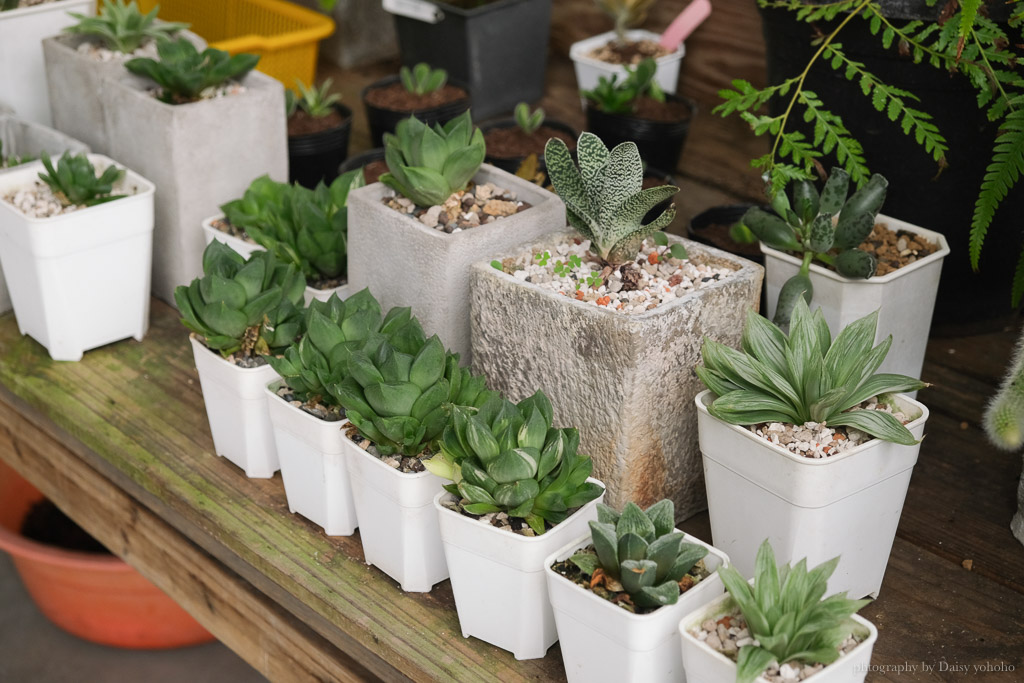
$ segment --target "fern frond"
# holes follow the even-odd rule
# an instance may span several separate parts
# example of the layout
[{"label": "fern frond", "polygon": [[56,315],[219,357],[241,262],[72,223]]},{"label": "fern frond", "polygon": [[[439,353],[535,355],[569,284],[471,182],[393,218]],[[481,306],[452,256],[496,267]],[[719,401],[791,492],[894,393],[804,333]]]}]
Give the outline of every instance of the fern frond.
[{"label": "fern frond", "polygon": [[988,167],[976,203],[970,232],[969,247],[970,260],[973,268],[978,269],[981,248],[997,208],[1002,201],[1024,173],[1024,108],[1011,111],[1006,117],[1001,130],[995,142],[992,161]]},{"label": "fern frond", "polygon": [[814,92],[805,90],[800,93],[799,100],[805,107],[804,120],[814,125],[814,138],[813,145],[826,154],[835,152],[837,159],[858,186],[866,182],[870,175],[863,153],[862,144],[852,136],[839,116],[824,108],[823,104]]}]

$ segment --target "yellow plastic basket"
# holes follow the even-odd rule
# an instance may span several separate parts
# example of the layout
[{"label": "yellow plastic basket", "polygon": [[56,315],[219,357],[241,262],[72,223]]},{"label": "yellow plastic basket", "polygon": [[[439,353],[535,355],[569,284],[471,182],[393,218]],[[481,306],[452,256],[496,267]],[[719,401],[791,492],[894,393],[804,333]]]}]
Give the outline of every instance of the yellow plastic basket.
[{"label": "yellow plastic basket", "polygon": [[315,75],[319,40],[331,35],[335,26],[331,18],[284,0],[139,0],[140,11],[147,12],[159,4],[159,18],[169,21],[190,22],[192,31],[204,38],[211,46],[235,54],[243,52],[259,54],[261,58],[257,69],[282,81],[286,87],[294,88],[296,79],[308,84],[313,82]]}]

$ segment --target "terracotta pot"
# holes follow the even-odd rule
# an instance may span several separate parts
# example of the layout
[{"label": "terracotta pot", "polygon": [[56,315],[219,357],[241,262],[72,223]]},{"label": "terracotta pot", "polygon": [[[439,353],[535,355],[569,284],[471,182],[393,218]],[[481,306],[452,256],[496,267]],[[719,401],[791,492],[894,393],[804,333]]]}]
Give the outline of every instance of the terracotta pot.
[{"label": "terracotta pot", "polygon": [[21,525],[32,505],[43,498],[42,494],[6,464],[0,462],[0,549],[9,553],[27,591],[42,613],[60,628],[83,639],[109,646],[138,649],[166,649],[208,642],[215,638],[177,604],[130,566],[115,556],[66,550],[29,540],[20,534]]}]

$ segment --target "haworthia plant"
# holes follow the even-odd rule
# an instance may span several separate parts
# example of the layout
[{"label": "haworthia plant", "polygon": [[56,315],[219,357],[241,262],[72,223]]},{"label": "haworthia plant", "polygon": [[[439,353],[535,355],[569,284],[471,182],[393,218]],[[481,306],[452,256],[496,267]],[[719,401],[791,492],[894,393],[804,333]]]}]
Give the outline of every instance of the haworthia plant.
[{"label": "haworthia plant", "polygon": [[171,35],[188,28],[189,23],[173,22],[157,22],[158,5],[145,15],[139,10],[135,0],[104,0],[97,16],[92,16],[71,12],[67,13],[79,22],[63,29],[65,32],[98,38],[108,49],[126,54],[132,53],[149,40],[167,40]]},{"label": "haworthia plant", "polygon": [[39,173],[39,178],[48,185],[60,202],[66,206],[79,205],[88,207],[112,201],[127,196],[123,194],[112,194],[114,184],[124,177],[125,171],[113,164],[98,174],[94,166],[85,154],[72,155],[66,151],[59,159],[55,167],[52,163],[49,154],[44,151],[41,157],[46,173]]},{"label": "haworthia plant", "polygon": [[577,147],[578,167],[564,141],[553,137],[545,147],[545,159],[549,176],[556,192],[565,204],[570,225],[591,242],[591,250],[604,261],[612,265],[618,265],[635,259],[644,239],[671,223],[675,215],[674,204],[648,224],[642,222],[649,211],[678,192],[677,186],[663,186],[643,189],[643,165],[636,144],[632,142],[621,143],[610,151],[596,135],[584,131],[579,137]]},{"label": "haworthia plant", "polygon": [[184,38],[159,42],[157,47],[159,60],[141,57],[127,61],[124,66],[132,73],[152,79],[161,87],[160,100],[170,104],[185,104],[200,99],[205,90],[216,87],[230,80],[241,78],[254,68],[260,59],[259,55],[243,53],[233,55],[214,48],[206,48],[201,54],[190,41]]}]

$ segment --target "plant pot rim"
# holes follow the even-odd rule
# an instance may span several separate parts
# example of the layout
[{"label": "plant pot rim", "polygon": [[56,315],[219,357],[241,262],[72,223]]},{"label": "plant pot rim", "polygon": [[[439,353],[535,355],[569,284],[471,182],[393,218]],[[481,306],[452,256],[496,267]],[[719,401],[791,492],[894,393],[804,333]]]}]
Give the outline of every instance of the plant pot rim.
[{"label": "plant pot rim", "polygon": [[584,103],[585,114],[591,111],[605,117],[612,119],[635,121],[641,121],[653,126],[676,127],[681,127],[685,126],[687,130],[699,111],[698,103],[694,99],[674,93],[665,93],[666,102],[672,102],[686,105],[689,111],[688,117],[672,120],[658,120],[645,118],[626,113],[606,112],[595,104],[593,100],[584,96],[580,96]]},{"label": "plant pot rim", "polygon": [[6,19],[24,16],[31,14],[41,13],[60,10],[73,5],[91,4],[82,0],[56,0],[52,2],[45,2],[40,4],[27,7],[21,7],[10,10],[0,11],[0,22]]},{"label": "plant pot rim", "polygon": [[267,363],[260,366],[249,368],[243,368],[227,360],[216,350],[210,349],[204,342],[200,341],[196,333],[190,332],[189,337],[194,349],[198,348],[213,355],[220,362],[235,372],[245,374],[247,373],[252,374],[258,372],[266,372],[267,368],[274,369]]},{"label": "plant pot rim", "polygon": [[130,573],[134,571],[129,565],[113,554],[109,555],[70,550],[32,540],[3,526],[0,526],[0,549],[8,553],[15,558],[22,558],[75,570],[100,571],[107,573]]},{"label": "plant pot rim", "polygon": [[[571,515],[562,522],[548,530],[544,534],[537,536],[525,536],[510,530],[483,523],[445,507],[441,504],[441,500],[448,496],[455,497],[447,491],[442,489],[433,499],[434,506],[441,515],[448,514],[466,524],[472,524],[485,530],[484,533],[502,534],[502,538],[512,537],[514,543],[519,543],[527,545],[543,542],[549,535],[557,530],[559,526],[567,523],[585,511],[595,501],[591,501],[581,506]],[[599,484],[606,492],[606,487],[603,482],[593,477],[588,477],[587,482]],[[601,500],[599,495],[595,500]]]},{"label": "plant pot rim", "polygon": [[203,228],[214,230],[229,238],[239,240],[249,245],[262,249],[266,249],[250,237],[247,239],[229,234],[218,229],[212,224],[215,222],[221,220],[226,220],[225,214],[221,212],[213,216],[211,216],[203,220],[201,224]]},{"label": "plant pot rim", "polygon": [[[862,444],[836,455],[823,458],[808,458],[792,452],[782,447],[764,439],[743,426],[730,424],[710,414],[707,407],[713,393],[706,388],[698,394],[694,399],[698,411],[705,414],[719,424],[741,434],[746,438],[778,455],[782,456],[799,465],[809,467],[825,467],[845,460],[870,449],[890,443],[874,437]],[[895,394],[897,399],[920,411],[920,414],[905,425],[907,429],[911,429],[926,422],[929,416],[929,410],[924,404],[904,394]]]},{"label": "plant pot rim", "polygon": [[351,127],[353,114],[352,110],[341,102],[337,102],[330,106],[342,117],[342,122],[334,127],[319,131],[302,135],[288,136],[288,142],[295,144],[318,138],[322,136],[330,136]]},{"label": "plant pot rim", "polygon": [[377,80],[367,85],[361,90],[360,97],[365,106],[382,111],[412,115],[422,112],[457,106],[464,102],[472,103],[472,93],[467,83],[457,79],[447,79],[446,84],[455,86],[460,88],[466,93],[466,97],[430,107],[423,107],[404,110],[386,108],[371,104],[366,101],[366,95],[369,91],[387,86],[400,81],[400,76],[396,73]]},{"label": "plant pot rim", "polygon": [[349,156],[339,167],[340,174],[346,171],[361,168],[374,161],[384,160],[385,156],[384,147],[376,147],[352,156]]},{"label": "plant pot rim", "polygon": [[[698,645],[702,650],[711,655],[718,661],[727,663],[735,669],[736,663],[721,653],[709,647],[690,633],[691,628],[716,614],[739,612],[738,606],[727,591],[712,601],[701,606],[684,616],[678,626],[678,631],[684,640],[688,640]],[[823,673],[832,667],[855,655],[865,646],[871,648],[877,639],[878,632],[873,623],[858,614],[853,614],[848,621],[868,632],[867,636],[851,651],[841,656],[818,673]],[[755,679],[756,683],[768,683],[764,677],[760,675]],[[748,583],[752,584],[754,579],[749,579]],[[851,627],[851,634],[855,631]]]},{"label": "plant pot rim", "polygon": [[[593,316],[612,316],[626,324],[634,321],[643,322],[690,303],[707,291],[726,286],[734,279],[738,280],[750,270],[762,268],[759,265],[715,248],[674,235],[668,234],[670,243],[683,243],[689,253],[706,254],[710,259],[730,267],[737,266],[728,278],[721,279],[710,285],[689,291],[683,296],[636,314],[620,314],[601,306],[593,306],[534,284],[519,280],[513,276],[496,269],[489,262],[477,262],[471,267],[539,293],[549,299],[575,306]],[[575,232],[555,232],[547,235],[541,240],[530,245],[522,244],[517,247],[517,255],[528,247],[532,251],[546,244],[556,243],[560,240],[577,236]],[[497,261],[503,256],[512,255],[495,255]]]},{"label": "plant pot rim", "polygon": [[[943,234],[879,213],[876,218],[876,222],[887,223],[891,230],[902,230],[923,236],[936,243],[939,248],[931,254],[910,264],[901,267],[883,276],[875,276],[865,279],[851,279],[812,261],[810,268],[811,272],[834,281],[865,286],[886,284],[904,275],[942,260],[950,251],[947,240]],[[761,242],[760,247],[763,254],[777,258],[798,267],[801,265],[801,260],[785,252],[769,247]]]},{"label": "plant pot rim", "polygon": [[320,427],[334,425],[338,425],[339,429],[343,432],[344,425],[348,424],[348,420],[344,418],[340,420],[326,420],[315,416],[293,405],[276,394],[276,390],[287,384],[283,379],[278,378],[268,383],[265,387],[265,391],[269,398],[275,399],[291,411],[296,413],[308,421],[310,425],[316,425]]},{"label": "plant pot rim", "polygon": [[[630,622],[641,622],[655,618],[663,608],[672,608],[679,604],[678,600],[674,605],[664,605],[653,611],[642,615],[630,612],[597,595],[592,591],[583,588],[553,570],[552,565],[556,562],[558,557],[570,551],[580,549],[593,541],[590,533],[581,535],[552,553],[544,561],[544,572],[567,582],[577,591],[587,595],[586,600],[592,604],[602,603],[598,609],[605,611],[610,615],[618,613],[618,618]],[[713,554],[721,561],[720,567],[731,566],[728,555],[710,544],[680,530],[676,527],[674,530],[684,534],[684,542],[695,543],[709,549],[709,555]],[[706,585],[710,585],[710,580],[717,572],[717,568],[715,571],[684,594],[680,594],[679,598],[680,602],[684,595],[690,595],[699,590]]]},{"label": "plant pot rim", "polygon": [[[572,60],[596,66],[605,69],[617,69],[626,65],[611,63],[589,57],[586,53],[592,45],[596,46],[606,44],[615,38],[617,32],[613,30],[591,36],[588,38],[574,42],[570,47],[569,55]],[[657,42],[661,36],[654,32],[642,29],[631,29],[626,32],[627,40],[653,40]],[[681,60],[685,55],[685,42],[679,45],[676,50],[655,60],[658,66],[671,62]]]},{"label": "plant pot rim", "polygon": [[244,91],[221,97],[214,97],[176,104],[166,103],[150,93],[153,88],[159,86],[146,77],[139,76],[126,71],[122,77],[103,79],[117,84],[124,89],[131,92],[132,96],[144,102],[150,102],[162,107],[174,110],[182,110],[199,106],[214,107],[230,106],[232,102],[236,102],[280,83],[277,79],[253,69],[240,79],[229,79],[245,87]]},{"label": "plant pot rim", "polygon": [[395,476],[406,481],[410,481],[425,478],[429,476],[437,476],[426,470],[419,472],[401,472],[400,469],[391,467],[387,465],[379,458],[368,452],[353,441],[347,434],[347,426],[351,424],[350,420],[344,419],[342,426],[342,433],[344,442],[355,450],[359,451],[361,456],[374,463],[374,466],[388,472],[390,476]]},{"label": "plant pot rim", "polygon": [[[0,199],[0,206],[18,216],[22,221],[35,225],[36,229],[73,222],[77,217],[88,212],[94,215],[102,211],[117,210],[118,206],[124,206],[124,203],[137,201],[152,197],[155,192],[155,185],[151,182],[122,164],[105,155],[96,153],[87,153],[87,158],[92,162],[101,161],[125,171],[125,182],[136,185],[139,189],[136,193],[108,202],[49,217],[33,217],[25,214],[6,201]],[[3,174],[3,183],[8,184],[9,179],[31,174],[30,181],[38,179],[38,172],[46,170],[41,160],[35,160],[14,167]]]}]

